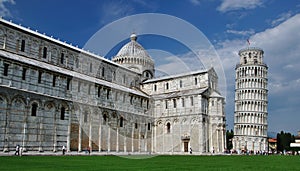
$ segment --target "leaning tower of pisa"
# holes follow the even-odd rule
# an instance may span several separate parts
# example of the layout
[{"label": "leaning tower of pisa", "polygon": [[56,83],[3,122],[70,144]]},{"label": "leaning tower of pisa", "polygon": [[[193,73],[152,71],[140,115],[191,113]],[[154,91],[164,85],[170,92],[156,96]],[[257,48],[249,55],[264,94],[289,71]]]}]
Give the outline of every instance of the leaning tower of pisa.
[{"label": "leaning tower of pisa", "polygon": [[267,73],[268,67],[263,61],[263,56],[264,52],[262,49],[250,47],[239,51],[240,62],[236,65],[236,77],[235,100],[234,128],[233,148],[240,151],[252,151],[254,152],[267,150],[267,126],[268,128],[267,119],[267,108],[268,100],[267,93],[268,95],[267,84]]}]

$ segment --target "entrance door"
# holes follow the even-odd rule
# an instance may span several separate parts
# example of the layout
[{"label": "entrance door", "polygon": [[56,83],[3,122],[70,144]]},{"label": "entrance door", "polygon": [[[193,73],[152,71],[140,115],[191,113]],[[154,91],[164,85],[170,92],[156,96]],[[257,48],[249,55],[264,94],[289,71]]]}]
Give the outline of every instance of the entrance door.
[{"label": "entrance door", "polygon": [[188,152],[188,141],[185,141],[184,144],[184,152]]}]

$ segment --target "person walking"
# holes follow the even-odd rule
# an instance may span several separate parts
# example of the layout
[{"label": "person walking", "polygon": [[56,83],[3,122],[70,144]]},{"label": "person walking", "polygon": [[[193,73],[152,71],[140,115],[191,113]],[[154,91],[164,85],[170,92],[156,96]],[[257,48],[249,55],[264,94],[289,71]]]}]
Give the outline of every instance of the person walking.
[{"label": "person walking", "polygon": [[89,154],[90,156],[91,149],[89,145],[87,148],[88,155]]},{"label": "person walking", "polygon": [[15,155],[19,156],[20,154],[20,146],[18,144],[16,147]]},{"label": "person walking", "polygon": [[66,149],[66,148],[63,144],[62,151],[63,155],[65,155]]}]

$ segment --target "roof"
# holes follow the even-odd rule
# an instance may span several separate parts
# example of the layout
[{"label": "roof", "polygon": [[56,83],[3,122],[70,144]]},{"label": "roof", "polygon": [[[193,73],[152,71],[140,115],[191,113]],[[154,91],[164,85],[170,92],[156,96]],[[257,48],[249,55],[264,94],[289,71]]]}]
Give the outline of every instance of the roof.
[{"label": "roof", "polygon": [[277,139],[273,138],[267,140],[269,141],[267,142],[272,143],[276,143],[277,141]]},{"label": "roof", "polygon": [[157,94],[152,95],[153,98],[157,100],[158,99],[162,99],[175,98],[185,96],[193,95],[197,94],[201,94],[205,92],[208,88],[204,88],[200,89],[195,89],[185,90],[177,91],[173,92],[175,91],[169,93]]},{"label": "roof", "polygon": [[133,57],[146,59],[150,60],[148,59],[152,60],[150,56],[147,52],[136,40],[137,40],[137,36],[134,34],[133,33],[130,37],[131,41],[126,44],[122,47],[114,58],[119,57]]},{"label": "roof", "polygon": [[35,31],[32,30],[16,24],[6,20],[0,17],[0,22],[1,22],[7,25],[11,26],[28,33],[44,39],[62,46],[71,49],[80,53],[85,54],[91,57],[104,61],[122,68],[128,71],[136,73],[138,73],[134,71],[129,69],[128,68],[121,65],[103,57],[99,55],[97,55],[91,52],[79,48],[65,42],[63,42],[52,37],[52,36],[50,37],[44,34],[39,33],[37,30]]},{"label": "roof", "polygon": [[46,69],[52,71],[66,75],[83,80],[88,82],[92,82],[105,86],[113,88],[117,90],[118,90],[149,98],[147,97],[150,97],[141,92],[127,87],[110,82],[93,77],[83,74],[73,71],[56,66],[32,59],[24,57],[20,55],[11,53],[6,51],[0,50],[0,55],[9,59],[17,61],[40,68]]},{"label": "roof", "polygon": [[224,98],[219,92],[214,91],[210,94],[210,98],[211,97]]},{"label": "roof", "polygon": [[249,50],[254,51],[261,51],[263,54],[263,50],[261,48],[255,47],[250,47],[242,49],[237,53],[240,54],[246,51],[251,51]]},{"label": "roof", "polygon": [[204,70],[190,71],[192,72],[183,73],[175,75],[170,75],[157,78],[147,80],[144,82],[142,83],[147,83],[156,82],[164,80],[172,79],[177,78],[183,77],[187,76],[200,74],[202,73],[206,73],[209,71],[206,69],[202,69]]}]

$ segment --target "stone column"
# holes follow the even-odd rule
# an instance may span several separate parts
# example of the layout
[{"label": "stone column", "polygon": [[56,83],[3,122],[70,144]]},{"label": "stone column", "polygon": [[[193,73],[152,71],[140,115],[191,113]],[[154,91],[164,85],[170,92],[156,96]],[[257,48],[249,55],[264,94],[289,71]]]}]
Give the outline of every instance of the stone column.
[{"label": "stone column", "polygon": [[133,122],[132,130],[132,134],[131,139],[132,137],[132,144],[131,142],[132,148],[131,146],[132,150],[130,151],[134,152],[134,132],[135,126]]},{"label": "stone column", "polygon": [[141,125],[143,124],[139,124],[138,130],[139,128],[138,133],[138,152],[141,152]]},{"label": "stone column", "polygon": [[82,134],[82,114],[79,114],[79,128],[78,135],[79,133],[78,138],[78,151],[81,152],[82,150],[81,146],[82,136],[81,138]]},{"label": "stone column", "polygon": [[108,134],[107,138],[108,136],[107,141],[107,149],[109,153],[110,151],[110,147],[111,139],[110,141],[111,134],[110,136],[111,129],[107,124]]},{"label": "stone column", "polygon": [[125,129],[126,132],[124,134],[124,140],[123,138],[124,142],[124,152],[127,152],[127,129]]},{"label": "stone column", "polygon": [[11,109],[11,103],[9,102],[7,102],[7,109],[5,115],[6,115],[5,118],[5,123],[4,142],[5,140],[4,145],[3,153],[4,152],[9,152],[9,144],[8,144],[10,140],[9,139],[9,121],[10,123],[9,117]]},{"label": "stone column", "polygon": [[30,99],[28,96],[26,99],[26,103],[24,115],[24,119],[23,124],[24,124],[23,133],[23,141],[22,143],[23,151],[26,151],[26,142],[28,138],[27,137],[27,120],[30,110]]},{"label": "stone column", "polygon": [[226,146],[226,140],[225,142],[226,137],[226,133],[225,128],[222,128],[222,150],[224,150]]},{"label": "stone column", "polygon": [[116,152],[119,152],[119,129],[117,125],[117,130],[116,131],[117,135],[116,140],[117,141],[116,144]]},{"label": "stone column", "polygon": [[156,122],[154,119],[154,123],[152,129],[152,139],[151,150],[153,154],[156,150],[156,129],[157,125],[156,127]]},{"label": "stone column", "polygon": [[162,134],[163,137],[162,150],[162,152],[166,152],[164,151],[165,147],[164,141],[165,139],[165,121],[163,121],[164,125],[163,123],[163,129],[162,127],[163,131],[162,129],[163,135]]},{"label": "stone column", "polygon": [[7,35],[5,33],[4,38],[3,45],[3,49],[6,49]]},{"label": "stone column", "polygon": [[[184,150],[183,147],[184,149],[183,145],[183,141],[181,140],[180,144],[180,148],[181,152],[184,152]],[[180,130],[180,139],[182,135],[182,124],[181,124],[179,125],[180,129],[179,132]],[[186,112],[186,111],[185,110],[185,112]],[[180,121],[179,122],[180,124]]]},{"label": "stone column", "polygon": [[38,151],[41,152],[43,152],[42,144],[43,140],[43,132],[42,134],[43,130],[43,125],[42,118],[39,125],[39,136],[38,134],[39,138],[39,147]]},{"label": "stone column", "polygon": [[144,134],[145,132],[144,139],[144,151],[146,152],[150,152],[150,149],[148,149],[149,140],[148,137],[148,133],[149,135],[148,130],[149,132],[148,128],[148,124],[145,124],[145,130]]},{"label": "stone column", "polygon": [[71,126],[72,116],[74,111],[73,110],[72,101],[71,104],[69,106],[69,111],[68,109],[69,114],[68,123],[68,127],[67,142],[67,152],[68,152],[72,151],[70,150],[71,142]]},{"label": "stone column", "polygon": [[102,137],[101,130],[102,132],[101,128],[102,126],[101,122],[102,124],[101,116],[100,114],[99,123],[99,127],[98,132],[99,130],[98,135],[98,144],[99,148],[98,151],[101,152],[102,145],[101,141],[102,141],[101,135]]},{"label": "stone column", "polygon": [[209,152],[209,141],[208,143],[209,139],[208,126],[208,124],[205,124],[205,144],[206,150],[204,151]]},{"label": "stone column", "polygon": [[89,125],[89,145],[88,146],[90,147],[90,151],[92,151],[92,113],[90,114]]},{"label": "stone column", "polygon": [[216,139],[217,143],[217,148],[216,146],[217,152],[220,152],[220,148],[219,137],[219,128],[217,128],[216,131],[217,136],[216,137],[217,141]]}]

